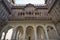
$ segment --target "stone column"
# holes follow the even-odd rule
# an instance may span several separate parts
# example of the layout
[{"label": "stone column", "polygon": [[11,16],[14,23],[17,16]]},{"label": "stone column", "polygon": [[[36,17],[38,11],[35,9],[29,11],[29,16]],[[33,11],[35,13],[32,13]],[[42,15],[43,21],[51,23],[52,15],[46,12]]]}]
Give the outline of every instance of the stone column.
[{"label": "stone column", "polygon": [[47,29],[48,28],[44,27],[45,35],[46,35],[46,39],[44,40],[49,40],[48,31],[47,33]]},{"label": "stone column", "polygon": [[16,40],[17,32],[19,30],[15,29],[14,35],[14,39]]},{"label": "stone column", "polygon": [[2,34],[0,31],[0,40],[1,40]]},{"label": "stone column", "polygon": [[34,28],[35,38],[35,40],[37,40],[37,33],[36,28]]},{"label": "stone column", "polygon": [[5,32],[4,39],[2,40],[5,40],[7,32]]},{"label": "stone column", "polygon": [[1,31],[3,27],[0,26],[1,27],[0,30],[0,40],[2,35],[3,31],[2,33]]},{"label": "stone column", "polygon": [[49,38],[48,33],[46,28],[44,28],[45,32],[46,38],[45,40],[49,40]]},{"label": "stone column", "polygon": [[23,40],[26,40],[26,37],[25,39],[26,35],[26,28],[24,28],[23,33]]},{"label": "stone column", "polygon": [[55,33],[56,37],[55,39],[58,40],[59,38],[58,32],[57,31],[54,25],[53,29],[54,28],[56,35]]},{"label": "stone column", "polygon": [[12,35],[11,40],[15,40],[16,30],[14,27]]}]

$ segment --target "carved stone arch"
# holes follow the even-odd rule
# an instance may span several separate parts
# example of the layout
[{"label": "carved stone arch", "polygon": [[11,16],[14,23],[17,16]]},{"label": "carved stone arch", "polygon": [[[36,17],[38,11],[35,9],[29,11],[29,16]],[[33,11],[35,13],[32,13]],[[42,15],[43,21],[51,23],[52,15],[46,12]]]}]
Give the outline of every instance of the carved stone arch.
[{"label": "carved stone arch", "polygon": [[8,30],[14,27],[12,26],[8,26],[7,28]]},{"label": "carved stone arch", "polygon": [[55,29],[51,26],[47,26],[47,31],[49,31],[53,29]]},{"label": "carved stone arch", "polygon": [[26,40],[35,40],[34,37],[34,28],[32,26],[28,26],[26,29],[26,35],[25,36]]},{"label": "carved stone arch", "polygon": [[13,32],[13,27],[9,25],[7,26],[5,26],[2,30],[1,32],[2,36],[1,34],[1,39],[5,40],[7,38],[9,30],[10,32],[11,30],[10,34],[11,32],[10,40]]},{"label": "carved stone arch", "polygon": [[16,37],[15,35],[16,40],[23,40],[23,31],[24,33],[23,28],[22,26],[18,26],[16,29]]},{"label": "carved stone arch", "polygon": [[46,38],[45,32],[43,27],[41,26],[37,26],[37,31],[36,29],[37,35],[37,40],[45,40]]},{"label": "carved stone arch", "polygon": [[[2,29],[1,34],[4,32],[5,34],[5,36],[8,31],[9,30],[12,28],[13,28],[13,27],[9,25],[10,26],[6,26]],[[2,38],[2,35],[1,36]]]},{"label": "carved stone arch", "polygon": [[23,30],[23,26],[19,26],[15,29],[21,29],[22,28]]},{"label": "carved stone arch", "polygon": [[36,29],[37,28],[40,27],[44,29],[42,23],[41,25],[37,25]]},{"label": "carved stone arch", "polygon": [[12,28],[14,27],[9,25],[7,26],[5,26],[2,30],[1,32],[3,32],[7,31]]},{"label": "carved stone arch", "polygon": [[47,30],[49,38],[49,40],[57,40],[57,34],[55,29],[53,29],[55,28],[51,26],[47,26]]}]

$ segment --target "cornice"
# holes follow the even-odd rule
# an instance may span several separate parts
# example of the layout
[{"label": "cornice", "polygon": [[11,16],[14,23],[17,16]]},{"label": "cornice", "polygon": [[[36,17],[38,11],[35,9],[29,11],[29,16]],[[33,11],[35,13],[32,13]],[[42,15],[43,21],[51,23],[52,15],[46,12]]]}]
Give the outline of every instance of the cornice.
[{"label": "cornice", "polygon": [[32,4],[26,4],[26,6],[13,6],[12,9],[25,9],[27,7],[33,7],[37,9],[48,9],[47,6],[35,6]]}]

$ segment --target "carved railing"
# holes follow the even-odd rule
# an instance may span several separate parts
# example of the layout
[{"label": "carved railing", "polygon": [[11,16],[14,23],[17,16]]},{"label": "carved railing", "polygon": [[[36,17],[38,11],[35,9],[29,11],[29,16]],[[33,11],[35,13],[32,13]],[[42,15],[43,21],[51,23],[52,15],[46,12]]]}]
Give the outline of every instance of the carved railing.
[{"label": "carved railing", "polygon": [[50,14],[49,16],[47,12],[42,12],[44,13],[40,12],[35,12],[37,11],[32,12],[28,11],[30,12],[26,11],[28,12],[24,11],[26,12],[17,12],[19,11],[15,12],[15,10],[12,14],[11,16],[10,14],[10,19],[35,19],[33,20],[38,19],[43,19],[41,20],[47,19],[45,20],[51,19]]}]

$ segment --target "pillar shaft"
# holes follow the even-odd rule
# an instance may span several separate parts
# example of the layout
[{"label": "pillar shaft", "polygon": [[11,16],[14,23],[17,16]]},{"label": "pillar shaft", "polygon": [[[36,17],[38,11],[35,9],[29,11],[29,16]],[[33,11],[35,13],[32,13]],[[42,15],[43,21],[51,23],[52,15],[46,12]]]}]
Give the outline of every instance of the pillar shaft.
[{"label": "pillar shaft", "polygon": [[26,29],[24,28],[23,39],[24,40],[26,40],[26,37],[25,39],[26,35]]},{"label": "pillar shaft", "polygon": [[46,40],[50,40],[49,39],[48,33],[46,27],[45,30]]},{"label": "pillar shaft", "polygon": [[35,35],[35,40],[37,40],[37,35],[36,28],[34,29]]},{"label": "pillar shaft", "polygon": [[11,40],[15,40],[16,30],[14,27],[12,35]]},{"label": "pillar shaft", "polygon": [[2,33],[0,33],[0,40],[2,36]]},{"label": "pillar shaft", "polygon": [[5,32],[4,39],[2,40],[5,40],[7,32],[6,34]]}]

